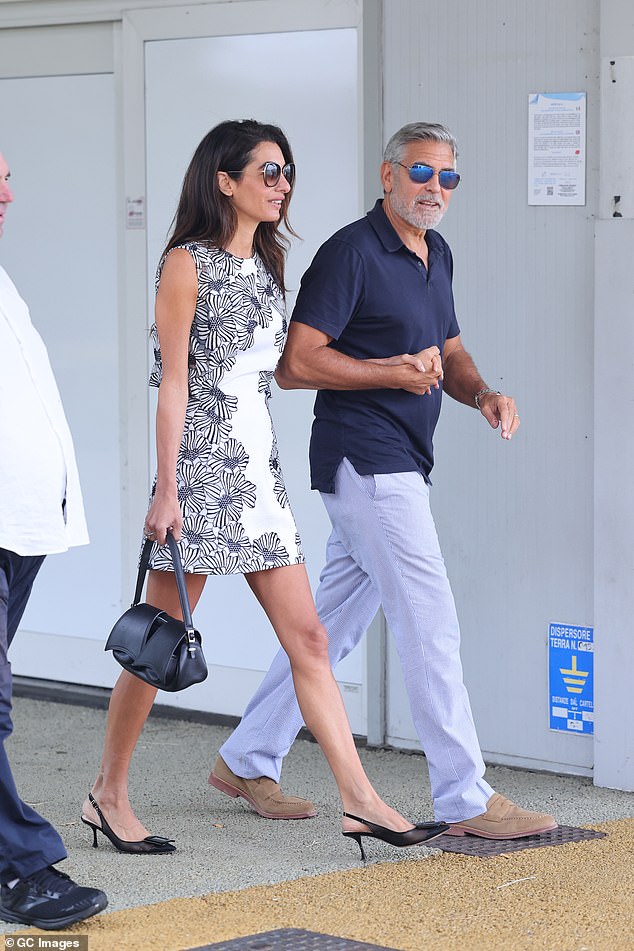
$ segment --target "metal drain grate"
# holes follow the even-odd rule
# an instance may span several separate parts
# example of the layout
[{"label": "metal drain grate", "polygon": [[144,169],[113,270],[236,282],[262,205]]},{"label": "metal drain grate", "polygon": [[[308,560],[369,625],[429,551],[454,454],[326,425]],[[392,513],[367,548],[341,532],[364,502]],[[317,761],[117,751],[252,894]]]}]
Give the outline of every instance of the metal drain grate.
[{"label": "metal drain grate", "polygon": [[558,826],[557,828],[540,834],[516,839],[493,840],[471,835],[459,836],[444,835],[437,838],[433,841],[433,847],[448,852],[485,857],[490,857],[533,848],[562,845],[571,842],[576,842],[605,837],[606,833],[593,830],[566,826]]},{"label": "metal drain grate", "polygon": [[229,940],[200,947],[189,951],[396,951],[389,948],[300,929],[286,928]]}]

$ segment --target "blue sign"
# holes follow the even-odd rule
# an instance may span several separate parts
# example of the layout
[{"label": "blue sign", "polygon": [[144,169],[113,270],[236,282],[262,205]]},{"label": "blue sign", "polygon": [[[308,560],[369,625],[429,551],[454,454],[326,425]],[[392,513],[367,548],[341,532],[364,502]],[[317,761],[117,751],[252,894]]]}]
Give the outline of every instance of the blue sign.
[{"label": "blue sign", "polygon": [[593,734],[594,709],[593,682],[593,628],[551,623],[549,627],[549,685],[550,707],[550,729],[581,734]]}]

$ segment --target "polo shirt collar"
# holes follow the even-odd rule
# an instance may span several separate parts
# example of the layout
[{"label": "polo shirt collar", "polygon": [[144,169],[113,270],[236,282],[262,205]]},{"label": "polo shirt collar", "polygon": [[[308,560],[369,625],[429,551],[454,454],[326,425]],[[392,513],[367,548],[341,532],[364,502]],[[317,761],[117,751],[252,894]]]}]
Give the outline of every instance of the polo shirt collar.
[{"label": "polo shirt collar", "polygon": [[[388,219],[383,209],[383,199],[378,199],[373,207],[366,215],[379,239],[387,252],[395,252],[406,246]],[[426,242],[430,250],[437,247],[436,232],[429,228],[426,232]]]}]

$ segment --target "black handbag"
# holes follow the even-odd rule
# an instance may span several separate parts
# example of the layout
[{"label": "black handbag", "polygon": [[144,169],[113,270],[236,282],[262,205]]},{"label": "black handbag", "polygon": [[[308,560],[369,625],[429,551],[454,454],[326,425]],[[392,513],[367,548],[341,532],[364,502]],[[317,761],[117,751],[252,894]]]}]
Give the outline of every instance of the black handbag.
[{"label": "black handbag", "polygon": [[148,603],[139,603],[148,566],[153,542],[146,540],[141,556],[133,604],[116,622],[108,638],[104,649],[113,651],[114,656],[124,669],[152,686],[166,691],[175,692],[205,680],[209,673],[202,648],[200,633],[194,629],[183,570],[177,545],[172,534],[167,532],[167,542],[171,552],[174,570],[184,621],[178,620]]}]

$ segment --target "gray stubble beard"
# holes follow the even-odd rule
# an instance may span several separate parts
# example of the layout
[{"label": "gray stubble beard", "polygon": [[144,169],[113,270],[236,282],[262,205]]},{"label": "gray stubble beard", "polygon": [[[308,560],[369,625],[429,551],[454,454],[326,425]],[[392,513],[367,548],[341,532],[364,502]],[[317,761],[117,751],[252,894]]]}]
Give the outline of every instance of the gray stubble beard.
[{"label": "gray stubble beard", "polygon": [[440,205],[436,205],[433,210],[422,205],[419,201],[415,201],[412,205],[407,205],[399,198],[392,193],[390,197],[393,210],[410,225],[421,230],[433,229],[439,224],[443,217],[446,210],[446,204],[441,200]]}]

